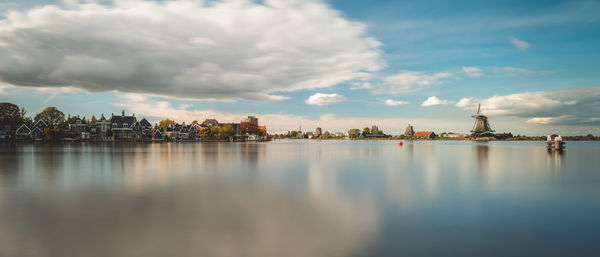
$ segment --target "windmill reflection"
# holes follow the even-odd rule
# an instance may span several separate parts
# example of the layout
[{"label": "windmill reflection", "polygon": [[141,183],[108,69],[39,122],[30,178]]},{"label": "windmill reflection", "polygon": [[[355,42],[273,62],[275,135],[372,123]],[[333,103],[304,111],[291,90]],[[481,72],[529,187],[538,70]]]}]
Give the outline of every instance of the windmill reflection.
[{"label": "windmill reflection", "polygon": [[486,144],[481,144],[476,146],[476,151],[477,157],[478,167],[481,171],[483,168],[487,168],[487,167],[489,152],[489,146]]}]

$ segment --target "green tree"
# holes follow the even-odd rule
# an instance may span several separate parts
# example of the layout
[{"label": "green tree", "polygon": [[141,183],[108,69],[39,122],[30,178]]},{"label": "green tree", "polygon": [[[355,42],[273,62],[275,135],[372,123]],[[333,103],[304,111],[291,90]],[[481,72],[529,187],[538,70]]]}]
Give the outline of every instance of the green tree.
[{"label": "green tree", "polygon": [[23,122],[25,118],[24,116],[25,114],[25,108],[21,109],[16,105],[11,103],[5,102],[4,103],[0,103],[0,121],[11,122]]},{"label": "green tree", "polygon": [[362,132],[362,135],[365,136],[369,135],[370,133],[370,129],[367,127],[365,127]]},{"label": "green tree", "polygon": [[198,121],[197,120],[193,120],[191,124],[194,125],[198,124]]},{"label": "green tree", "polygon": [[229,138],[234,136],[235,134],[235,132],[232,125],[230,124],[224,124],[221,128],[221,136],[225,138]]},{"label": "green tree", "polygon": [[348,137],[352,139],[355,139],[359,137],[361,132],[360,129],[355,128],[348,130]]},{"label": "green tree", "polygon": [[91,124],[95,124],[97,121],[96,117],[93,115],[90,122]]},{"label": "green tree", "polygon": [[65,116],[63,112],[59,110],[55,107],[48,107],[34,117],[36,122],[41,119],[42,120],[47,124],[50,126],[54,125],[58,125],[64,122],[65,120]]}]

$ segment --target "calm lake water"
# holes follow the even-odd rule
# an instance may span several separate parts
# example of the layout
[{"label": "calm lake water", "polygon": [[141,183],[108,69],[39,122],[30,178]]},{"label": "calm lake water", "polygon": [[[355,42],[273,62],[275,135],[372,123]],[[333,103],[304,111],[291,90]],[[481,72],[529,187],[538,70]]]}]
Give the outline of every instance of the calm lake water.
[{"label": "calm lake water", "polygon": [[406,142],[400,148],[395,141],[323,141],[291,140],[265,143],[186,143],[120,144],[12,145],[0,144],[0,256],[153,256],[310,257],[333,256],[598,256],[600,248],[600,142],[568,142],[565,153],[546,152],[545,142]]}]

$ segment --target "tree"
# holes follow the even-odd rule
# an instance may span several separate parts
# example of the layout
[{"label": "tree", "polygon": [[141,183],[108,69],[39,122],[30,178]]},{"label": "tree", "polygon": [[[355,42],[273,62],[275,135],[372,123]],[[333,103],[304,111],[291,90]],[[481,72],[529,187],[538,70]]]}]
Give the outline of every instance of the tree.
[{"label": "tree", "polygon": [[209,128],[210,132],[210,136],[214,138],[219,136],[219,127],[217,126],[210,126]]},{"label": "tree", "polygon": [[367,127],[365,127],[362,132],[362,135],[365,136],[369,135],[370,133],[370,129]]},{"label": "tree", "polygon": [[224,124],[221,128],[221,136],[223,136],[225,138],[229,138],[234,136],[235,134],[235,132],[232,125],[230,124]]},{"label": "tree", "polygon": [[355,128],[348,130],[348,137],[354,139],[358,138],[360,135],[361,131],[359,129]]},{"label": "tree", "polygon": [[52,142],[58,142],[62,141],[63,137],[63,133],[62,129],[58,126],[54,126],[53,128],[45,128],[44,131],[44,135],[46,139]]},{"label": "tree", "polygon": [[47,124],[51,126],[54,125],[58,125],[64,122],[65,120],[65,116],[63,112],[59,110],[55,107],[48,107],[34,117],[36,122],[41,119],[42,120]]},{"label": "tree", "polygon": [[23,122],[24,120],[25,108],[21,109],[16,105],[11,103],[5,102],[4,103],[0,103],[0,121],[9,122]]},{"label": "tree", "polygon": [[95,124],[97,121],[96,117],[93,115],[90,122],[91,124]]},{"label": "tree", "polygon": [[201,129],[200,134],[201,132],[201,137],[206,138],[210,137],[210,129],[207,127],[205,127]]},{"label": "tree", "polygon": [[167,128],[168,127],[173,123],[173,121],[169,119],[164,119],[166,120],[161,120],[159,123],[158,127],[163,131],[165,131]]},{"label": "tree", "polygon": [[194,120],[190,123],[193,125],[199,124],[198,123],[198,121],[196,120]]}]

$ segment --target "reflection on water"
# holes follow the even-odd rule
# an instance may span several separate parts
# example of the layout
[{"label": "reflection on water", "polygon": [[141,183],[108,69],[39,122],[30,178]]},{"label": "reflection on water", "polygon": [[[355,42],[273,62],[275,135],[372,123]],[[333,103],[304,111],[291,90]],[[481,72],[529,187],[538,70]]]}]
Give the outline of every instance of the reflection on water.
[{"label": "reflection on water", "polygon": [[489,148],[486,141],[476,146],[477,158],[478,166],[480,170],[486,169],[488,158],[488,154]]},{"label": "reflection on water", "polygon": [[600,175],[598,171],[600,147],[598,143],[571,143],[565,152],[546,151],[544,142],[406,142],[400,147],[393,141],[282,141],[267,143],[200,143],[124,144],[0,145],[0,256],[361,256],[515,256],[562,256],[566,255],[593,256],[597,251],[599,224],[596,219],[600,213]]}]

